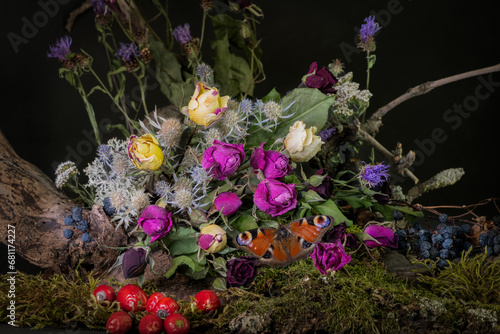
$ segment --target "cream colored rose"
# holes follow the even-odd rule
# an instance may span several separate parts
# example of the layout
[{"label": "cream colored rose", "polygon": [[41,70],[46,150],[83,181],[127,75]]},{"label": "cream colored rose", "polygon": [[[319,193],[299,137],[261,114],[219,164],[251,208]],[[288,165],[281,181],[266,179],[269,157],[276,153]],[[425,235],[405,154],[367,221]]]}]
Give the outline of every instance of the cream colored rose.
[{"label": "cream colored rose", "polygon": [[284,141],[285,149],[289,152],[291,160],[297,162],[307,162],[319,152],[323,143],[320,137],[315,135],[317,129],[315,126],[305,129],[306,124],[301,121],[297,121],[290,128],[289,132]]},{"label": "cream colored rose", "polygon": [[227,108],[227,105],[229,100],[229,96],[220,96],[219,91],[215,88],[209,87],[200,81],[197,85],[194,93],[188,105],[189,118],[198,125],[208,126],[215,121],[221,118]]}]

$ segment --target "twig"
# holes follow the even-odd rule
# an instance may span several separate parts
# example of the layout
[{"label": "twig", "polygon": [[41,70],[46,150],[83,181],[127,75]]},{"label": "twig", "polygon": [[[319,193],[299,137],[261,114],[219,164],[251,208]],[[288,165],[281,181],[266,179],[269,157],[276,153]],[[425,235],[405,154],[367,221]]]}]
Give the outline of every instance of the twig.
[{"label": "twig", "polygon": [[90,0],[85,0],[80,6],[71,12],[67,20],[67,22],[65,28],[68,32],[71,32],[72,27],[77,17],[82,14],[90,8],[92,7],[92,1]]},{"label": "twig", "polygon": [[438,87],[457,81],[468,78],[494,72],[500,71],[500,64],[488,67],[463,73],[437,80],[423,83],[410,89],[405,93],[394,100],[383,106],[376,111],[362,126],[363,130],[367,131],[371,135],[378,133],[379,129],[382,125],[382,118],[391,110],[400,104],[414,97],[422,95],[427,93]]},{"label": "twig", "polygon": [[[357,133],[360,140],[364,141],[370,145],[387,159],[388,159],[391,164],[394,165],[396,164],[394,160],[394,155],[379,142],[367,132],[361,129]],[[407,176],[417,184],[419,181],[417,177],[413,173],[407,169],[403,169],[402,174]]]}]

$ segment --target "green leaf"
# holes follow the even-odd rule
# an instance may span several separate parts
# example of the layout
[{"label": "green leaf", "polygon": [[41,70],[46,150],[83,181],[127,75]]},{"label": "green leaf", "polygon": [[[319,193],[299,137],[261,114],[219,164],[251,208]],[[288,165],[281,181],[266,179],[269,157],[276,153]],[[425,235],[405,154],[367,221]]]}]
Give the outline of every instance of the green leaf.
[{"label": "green leaf", "polygon": [[225,291],[227,290],[226,281],[224,278],[220,277],[219,277],[215,279],[213,283],[213,287],[217,290],[221,291]]},{"label": "green leaf", "polygon": [[318,212],[320,214],[332,216],[334,219],[334,225],[337,225],[343,222],[345,222],[348,227],[352,226],[353,222],[346,217],[345,216],[338,207],[336,203],[332,200],[330,199],[321,204],[315,205],[313,206],[314,210]]},{"label": "green leaf", "polygon": [[179,227],[173,229],[171,233],[170,233],[164,238],[164,242],[173,256],[188,254],[190,254],[198,251],[199,247],[197,242],[196,233],[191,227]]},{"label": "green leaf", "polygon": [[351,196],[341,197],[337,196],[336,198],[340,198],[344,200],[355,209],[364,207],[365,209],[374,205],[370,199],[355,197],[357,196]]},{"label": "green leaf", "polygon": [[251,215],[243,215],[239,217],[237,221],[233,222],[232,225],[236,230],[241,232],[244,231],[257,228],[258,227],[256,218]]},{"label": "green leaf", "polygon": [[374,65],[376,61],[376,56],[377,55],[373,54],[368,57],[368,69],[371,69]]},{"label": "green leaf", "polygon": [[388,205],[382,205],[378,203],[374,203],[374,204],[373,208],[384,216],[384,219],[388,221],[392,221],[394,220],[393,211],[397,209],[401,212],[406,215],[407,219],[411,222],[415,217],[423,217],[423,213],[420,211],[415,211],[409,207],[404,207]]},{"label": "green leaf", "polygon": [[180,109],[183,105],[187,104],[194,91],[195,86],[192,78],[184,80],[182,75],[181,66],[174,54],[167,49],[163,43],[152,39],[149,44],[149,48],[153,54],[157,68],[156,69],[156,77],[160,85],[161,90],[171,103]]},{"label": "green leaf", "polygon": [[[279,138],[284,138],[288,133],[290,127],[297,121],[303,121],[306,125],[306,129],[314,125],[319,132],[326,124],[328,117],[328,112],[336,97],[334,96],[328,96],[316,89],[306,88],[297,88],[284,97],[281,104],[283,108],[290,107],[284,112],[284,116],[292,116],[288,118],[283,118],[274,132],[269,132],[261,130],[249,137],[246,143],[246,147],[258,146],[262,141],[270,144],[274,142]],[[257,130],[252,127],[249,132]]]},{"label": "green leaf", "polygon": [[304,198],[307,203],[321,202],[324,202],[325,200],[316,192],[312,190],[309,190],[305,193]]},{"label": "green leaf", "polygon": [[271,101],[278,103],[280,102],[281,96],[279,92],[274,88],[266,95],[266,96],[262,98],[262,101],[265,103]]},{"label": "green leaf", "polygon": [[214,70],[216,81],[221,87],[221,94],[233,97],[240,95],[240,93],[246,93],[252,95],[254,86],[252,79],[252,73],[249,65],[245,59],[230,52],[230,47],[227,34],[223,39],[212,41],[211,46],[215,53],[215,61]]},{"label": "green leaf", "polygon": [[209,269],[196,264],[191,258],[187,256],[177,256],[179,257],[174,257],[172,261],[172,266],[164,275],[164,277],[168,279],[169,278],[174,275],[179,266],[187,266],[188,270],[189,273],[200,272],[204,270],[205,269]]}]

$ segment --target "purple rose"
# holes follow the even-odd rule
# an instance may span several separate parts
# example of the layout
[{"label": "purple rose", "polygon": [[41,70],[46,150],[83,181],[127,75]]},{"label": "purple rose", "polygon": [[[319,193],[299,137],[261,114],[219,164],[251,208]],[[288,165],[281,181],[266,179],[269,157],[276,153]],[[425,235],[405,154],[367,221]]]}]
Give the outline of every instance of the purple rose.
[{"label": "purple rose", "polygon": [[276,180],[270,179],[265,179],[258,184],[254,197],[254,203],[259,209],[275,217],[295,208],[297,204],[297,196],[294,184],[285,184]]},{"label": "purple rose", "polygon": [[255,267],[257,263],[257,259],[253,257],[247,256],[243,256],[241,257],[232,259],[227,262],[227,270],[226,274],[228,285],[231,287],[238,287],[244,285],[253,281],[255,273]]},{"label": "purple rose", "polygon": [[324,169],[320,169],[314,174],[317,175],[325,175],[323,181],[318,187],[310,186],[310,189],[314,191],[323,198],[326,199],[330,198],[330,197],[333,193],[334,186],[330,176],[324,174],[326,174],[326,170]]},{"label": "purple rose", "polygon": [[219,193],[214,201],[215,208],[224,215],[227,216],[234,214],[238,210],[242,204],[241,200],[235,193],[227,192]]},{"label": "purple rose", "polygon": [[388,247],[398,249],[398,241],[399,237],[394,232],[392,228],[382,226],[378,225],[370,225],[365,228],[364,232],[372,237],[378,241],[369,240],[365,240],[365,244],[369,247]]},{"label": "purple rose", "polygon": [[335,243],[318,243],[315,248],[311,255],[312,260],[313,259],[315,267],[319,270],[321,274],[326,274],[331,271],[337,271],[342,268],[345,264],[349,263],[351,259],[351,256],[346,254],[344,248],[340,242]]},{"label": "purple rose", "polygon": [[211,175],[218,180],[223,180],[232,175],[238,168],[245,159],[244,147],[243,144],[229,144],[214,140],[213,146],[212,146],[205,150],[202,160],[202,166],[205,170],[209,170]]},{"label": "purple rose", "polygon": [[138,249],[131,248],[126,251],[122,259],[122,267],[124,279],[136,277],[143,273],[147,265],[147,253],[145,249],[139,247]]},{"label": "purple rose", "polygon": [[266,179],[278,179],[283,177],[287,175],[291,172],[292,168],[289,164],[289,159],[285,155],[280,153],[276,151],[263,151],[264,142],[261,146],[254,150],[251,157],[250,162],[254,170],[260,169],[263,173]]},{"label": "purple rose", "polygon": [[345,237],[346,233],[346,223],[344,222],[333,227],[332,230],[328,231],[325,237],[325,240],[329,243],[342,243]]},{"label": "purple rose", "polygon": [[159,206],[153,205],[148,205],[143,211],[140,216],[138,220],[138,225],[143,229],[144,233],[152,237],[151,242],[164,237],[169,233],[172,227],[172,213],[165,209]]},{"label": "purple rose", "polygon": [[336,88],[335,90],[333,86],[339,81],[335,77],[326,67],[322,67],[322,68],[318,70],[317,62],[313,62],[311,65],[304,82],[305,86],[311,88],[316,88],[325,94],[330,93],[336,93]]}]

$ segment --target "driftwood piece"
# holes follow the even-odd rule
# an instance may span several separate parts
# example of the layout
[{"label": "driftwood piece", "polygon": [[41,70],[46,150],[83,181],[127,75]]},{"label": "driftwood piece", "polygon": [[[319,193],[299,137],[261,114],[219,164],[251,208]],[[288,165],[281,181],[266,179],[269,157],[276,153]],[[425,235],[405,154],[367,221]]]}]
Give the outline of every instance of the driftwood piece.
[{"label": "driftwood piece", "polygon": [[[42,268],[52,269],[56,272],[66,272],[75,267],[82,260],[82,267],[88,270],[93,270],[97,273],[106,271],[114,262],[118,254],[116,250],[108,247],[127,246],[127,236],[123,230],[116,231],[100,207],[96,204],[91,211],[85,210],[83,214],[90,222],[89,233],[94,241],[85,244],[81,239],[82,232],[73,227],[64,225],[64,217],[70,213],[75,204],[61,192],[57,190],[51,179],[35,166],[21,158],[16,153],[0,130],[0,225],[2,232],[0,242],[15,247],[15,254],[22,257],[32,264]],[[13,226],[15,231],[15,239],[12,244],[8,240],[8,225]],[[72,239],[66,239],[62,232],[67,228],[71,228],[75,231]]]}]

